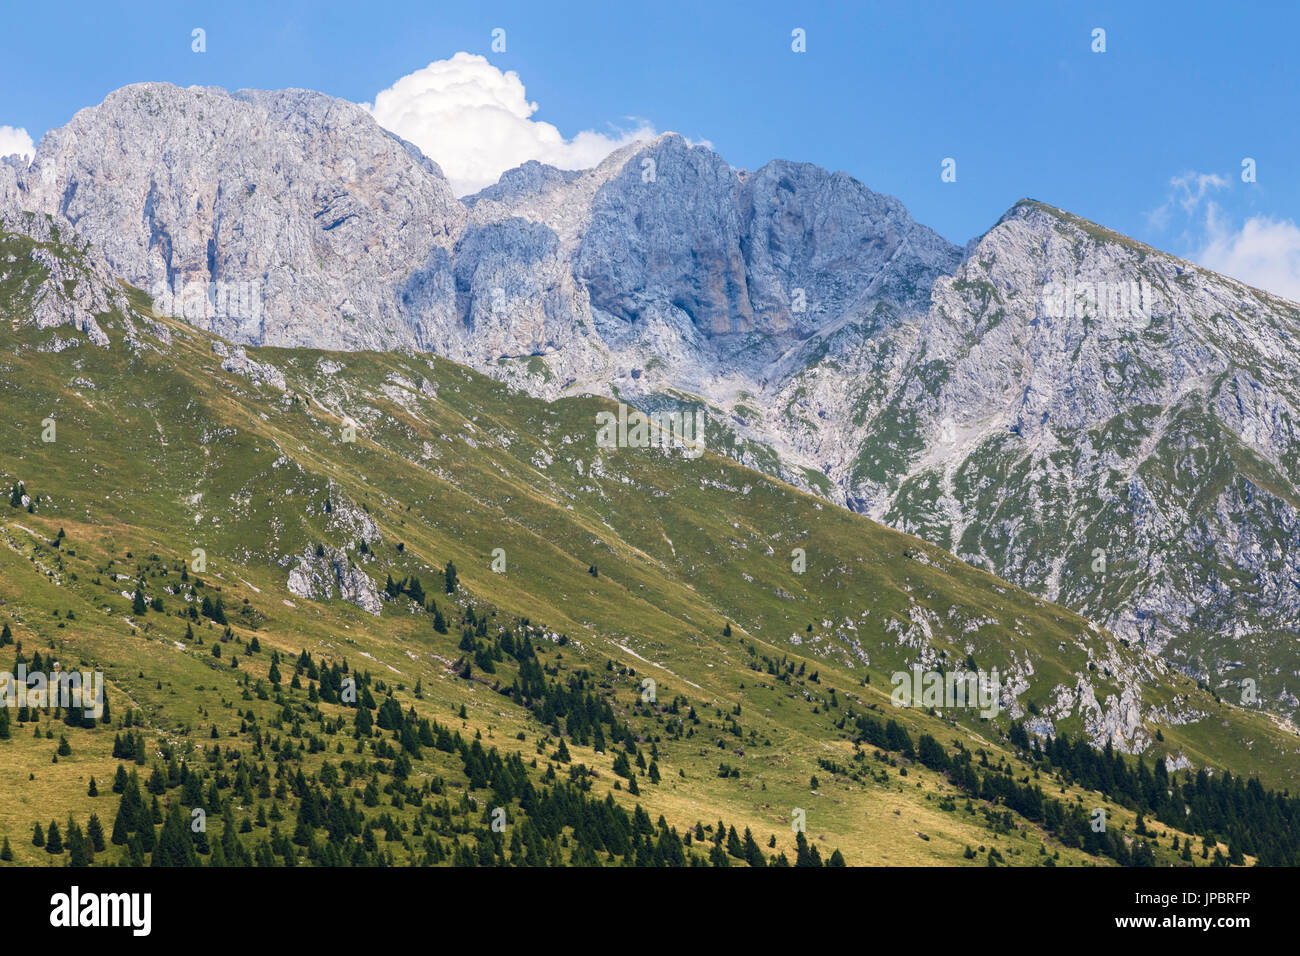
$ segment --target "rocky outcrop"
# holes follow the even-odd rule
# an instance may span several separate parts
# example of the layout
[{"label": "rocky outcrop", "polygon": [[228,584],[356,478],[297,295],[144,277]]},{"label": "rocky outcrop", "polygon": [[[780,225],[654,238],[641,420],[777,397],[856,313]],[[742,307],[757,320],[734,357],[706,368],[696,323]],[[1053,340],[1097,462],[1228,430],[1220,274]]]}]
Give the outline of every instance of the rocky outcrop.
[{"label": "rocky outcrop", "polygon": [[289,573],[287,585],[290,592],[301,598],[318,601],[339,598],[377,616],[381,614],[382,602],[378,590],[368,575],[352,561],[347,553],[340,549],[323,546],[319,549],[307,548],[297,559],[297,564]]},{"label": "rocky outcrop", "polygon": [[129,303],[98,252],[67,226],[60,227],[50,216],[11,209],[0,214],[0,279],[16,279],[0,309],[12,313],[12,322],[33,323],[39,328],[55,328],[70,325],[85,333],[90,342],[99,346],[108,346],[109,338],[98,320],[113,312],[124,318],[130,311]]},{"label": "rocky outcrop", "polygon": [[213,350],[222,360],[221,366],[223,370],[246,377],[255,384],[267,384],[282,392],[287,391],[286,381],[283,372],[270,363],[259,363],[249,358],[246,349],[240,346],[231,347],[220,341],[214,341]]},{"label": "rocky outcrop", "polygon": [[356,550],[363,541],[371,547],[381,544],[384,539],[380,528],[368,511],[358,506],[331,483],[329,491],[330,499],[327,526],[331,532],[340,536],[346,540],[346,550]]}]

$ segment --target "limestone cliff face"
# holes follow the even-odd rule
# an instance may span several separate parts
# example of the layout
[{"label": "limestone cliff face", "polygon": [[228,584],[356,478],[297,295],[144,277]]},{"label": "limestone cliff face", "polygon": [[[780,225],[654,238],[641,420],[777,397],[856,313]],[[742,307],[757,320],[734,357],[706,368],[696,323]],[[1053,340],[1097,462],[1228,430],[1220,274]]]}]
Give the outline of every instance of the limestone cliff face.
[{"label": "limestone cliff face", "polygon": [[[466,215],[437,168],[413,147],[383,132],[360,106],[308,91],[223,91],[150,83],[118,89],[97,107],[80,111],[68,125],[44,136],[32,166],[21,174],[20,205],[56,216],[94,244],[121,277],[146,290],[254,285],[250,301],[235,308],[213,308],[185,314],[192,322],[240,342],[339,349],[380,348],[414,344],[420,324],[403,316],[392,290],[416,262],[453,245]],[[426,309],[431,316],[452,306],[445,297]]]},{"label": "limestone cliff face", "polygon": [[485,366],[504,358],[556,355],[555,366],[531,385],[608,379],[618,365],[642,363],[658,351],[693,351],[685,371],[703,381],[740,357],[753,375],[820,329],[854,311],[880,308],[893,317],[922,309],[934,278],[956,267],[958,250],[909,218],[902,206],[843,175],[800,164],[772,163],[752,175],[732,169],[722,158],[673,134],[623,149],[591,171],[562,171],[533,162],[505,174],[499,183],[459,203],[436,165],[382,128],[358,105],[308,91],[236,91],[150,83],[122,88],[43,138],[30,169],[15,160],[0,166],[0,207],[44,212],[94,244],[117,275],[151,293],[165,310],[240,343],[342,349],[415,347]]}]

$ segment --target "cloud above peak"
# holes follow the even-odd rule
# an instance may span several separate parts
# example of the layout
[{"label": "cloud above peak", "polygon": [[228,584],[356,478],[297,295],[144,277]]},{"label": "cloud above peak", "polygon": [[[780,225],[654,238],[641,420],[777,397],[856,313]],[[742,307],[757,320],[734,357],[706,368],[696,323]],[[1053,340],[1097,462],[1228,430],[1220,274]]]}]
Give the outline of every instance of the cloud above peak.
[{"label": "cloud above peak", "polygon": [[25,128],[0,125],[0,157],[16,154],[22,155],[30,164],[35,152],[35,147],[32,139]]},{"label": "cloud above peak", "polygon": [[595,166],[613,151],[629,143],[654,138],[656,131],[642,120],[633,129],[615,131],[612,135],[588,130],[566,139],[553,124],[532,120],[539,104],[528,101],[525,88],[515,71],[502,72],[482,56],[459,51],[448,59],[436,61],[397,80],[391,87],[377,94],[373,105],[365,104],[380,125],[416,145],[444,170],[457,196],[468,195],[496,182],[503,172],[532,159],[564,169],[581,169]]}]

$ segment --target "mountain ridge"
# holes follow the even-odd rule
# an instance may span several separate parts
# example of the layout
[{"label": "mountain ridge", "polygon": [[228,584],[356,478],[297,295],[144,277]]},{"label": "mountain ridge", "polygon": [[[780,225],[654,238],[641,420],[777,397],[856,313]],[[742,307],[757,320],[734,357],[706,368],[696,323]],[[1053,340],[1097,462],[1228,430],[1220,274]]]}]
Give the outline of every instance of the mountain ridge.
[{"label": "mountain ridge", "polygon": [[[149,85],[109,97],[43,138],[30,170],[0,164],[0,203],[26,203],[87,234],[116,274],[137,285],[190,277],[202,290],[232,279],[264,284],[263,320],[198,316],[196,324],[244,343],[433,351],[547,399],[589,391],[650,409],[686,404],[708,409],[712,443],[739,461],[939,544],[994,573],[1080,610],[1217,687],[1257,679],[1270,705],[1293,714],[1300,663],[1285,637],[1300,623],[1299,415],[1296,306],[1035,200],[1022,199],[962,250],[912,220],[900,203],[843,175],[782,160],[745,172],[673,133],[622,148],[594,169],[565,172],[529,163],[462,202],[415,148],[379,128],[362,108],[310,92],[232,94]],[[235,134],[255,127],[288,158],[274,160]],[[213,163],[211,139],[219,137],[240,162]],[[158,165],[140,163],[138,138]]]}]

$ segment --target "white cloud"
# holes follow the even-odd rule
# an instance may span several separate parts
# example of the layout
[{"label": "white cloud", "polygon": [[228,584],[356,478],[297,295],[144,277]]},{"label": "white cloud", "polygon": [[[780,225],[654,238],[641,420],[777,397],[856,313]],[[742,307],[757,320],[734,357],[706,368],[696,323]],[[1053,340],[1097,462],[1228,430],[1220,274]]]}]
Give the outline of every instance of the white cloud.
[{"label": "white cloud", "polygon": [[1200,173],[1190,172],[1181,176],[1173,177],[1169,183],[1181,194],[1179,200],[1185,212],[1192,213],[1211,189],[1219,189],[1227,187],[1229,182],[1225,177],[1212,173]]},{"label": "white cloud", "polygon": [[1232,231],[1223,221],[1215,206],[1211,203],[1206,222],[1209,241],[1196,258],[1198,263],[1208,268],[1300,303],[1300,229],[1295,222],[1258,216],[1248,219],[1239,231]]},{"label": "white cloud", "polygon": [[616,149],[631,142],[652,138],[656,131],[643,121],[630,131],[617,131],[613,136],[586,130],[567,140],[553,124],[531,120],[539,105],[527,101],[524,85],[514,71],[502,72],[481,56],[459,51],[449,59],[436,61],[398,80],[389,88],[377,94],[373,106],[366,104],[380,125],[411,142],[442,167],[458,197],[495,183],[503,172],[532,159],[566,169],[591,168]]},{"label": "white cloud", "polygon": [[32,138],[24,128],[17,128],[5,125],[0,125],[0,158],[16,153],[24,156],[29,164],[35,153],[35,148]]},{"label": "white cloud", "polygon": [[[1191,171],[1169,179],[1170,191],[1162,205],[1147,213],[1148,226],[1156,232],[1168,232],[1180,208],[1181,244],[1189,251],[1186,256],[1206,268],[1300,303],[1300,227],[1293,221],[1258,215],[1251,216],[1240,229],[1236,229],[1231,217],[1215,199],[1208,198],[1217,190],[1231,190],[1232,180],[1220,174]],[[1230,194],[1226,199],[1234,205],[1241,201]]]},{"label": "white cloud", "polygon": [[1169,184],[1172,190],[1164,203],[1146,214],[1149,228],[1162,232],[1169,228],[1175,204],[1180,206],[1186,216],[1194,216],[1198,207],[1211,190],[1227,188],[1230,182],[1227,178],[1215,173],[1200,173],[1192,171],[1171,178]]}]

